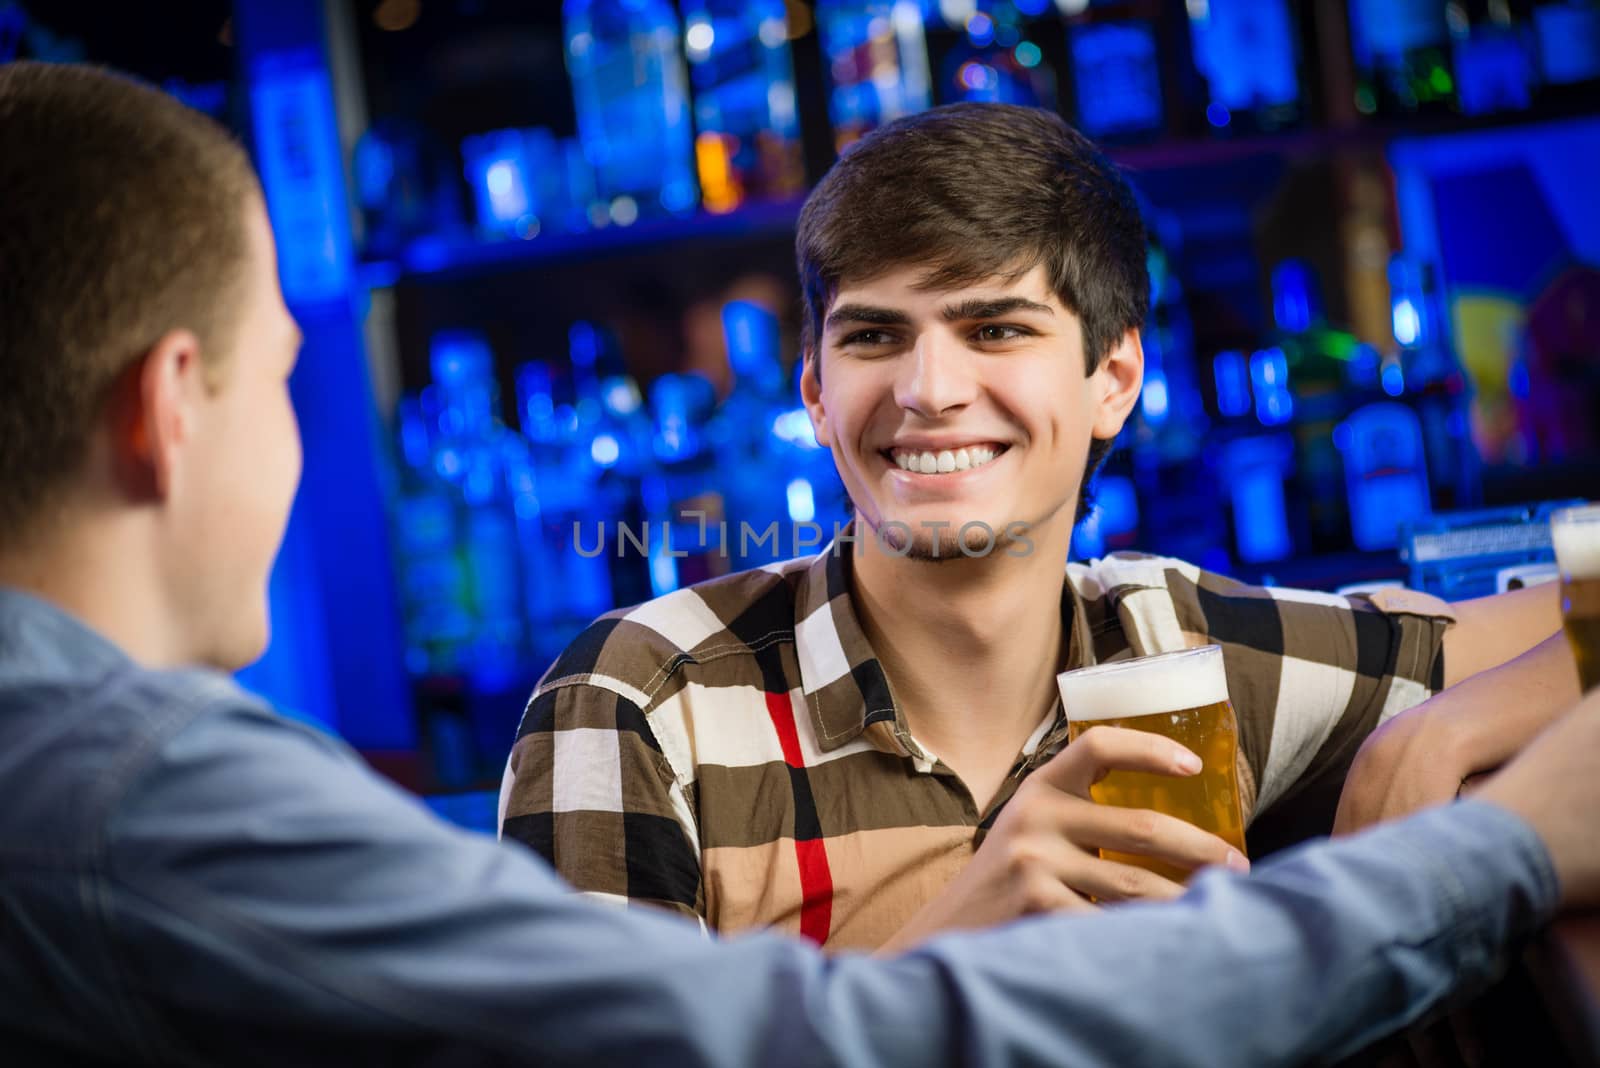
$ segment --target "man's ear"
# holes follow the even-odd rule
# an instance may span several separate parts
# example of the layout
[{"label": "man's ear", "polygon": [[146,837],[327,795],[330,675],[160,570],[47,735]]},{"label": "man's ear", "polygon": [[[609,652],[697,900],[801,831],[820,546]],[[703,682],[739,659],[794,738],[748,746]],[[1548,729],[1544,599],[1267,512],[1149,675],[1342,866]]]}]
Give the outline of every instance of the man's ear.
[{"label": "man's ear", "polygon": [[819,356],[814,350],[803,353],[803,367],[800,383],[801,396],[806,409],[810,417],[818,443],[824,447],[831,447],[831,438],[821,394]]},{"label": "man's ear", "polygon": [[1091,391],[1095,407],[1092,418],[1092,437],[1109,440],[1119,433],[1138,400],[1142,385],[1144,360],[1139,330],[1128,330],[1117,345],[1102,361],[1091,377]]},{"label": "man's ear", "polygon": [[110,410],[113,458],[117,476],[126,491],[138,499],[166,499],[172,493],[183,448],[195,434],[196,403],[207,389],[198,338],[191,331],[180,329],[165,333],[125,374],[114,389]]}]

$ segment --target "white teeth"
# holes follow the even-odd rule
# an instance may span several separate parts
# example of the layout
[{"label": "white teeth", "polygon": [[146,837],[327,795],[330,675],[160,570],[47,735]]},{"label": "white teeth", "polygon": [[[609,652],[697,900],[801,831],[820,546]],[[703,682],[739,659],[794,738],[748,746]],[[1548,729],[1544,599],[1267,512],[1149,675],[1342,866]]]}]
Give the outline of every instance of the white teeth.
[{"label": "white teeth", "polygon": [[898,467],[911,473],[932,474],[950,473],[978,468],[996,458],[1000,451],[987,446],[971,446],[953,450],[925,450],[916,452],[891,450],[890,456]]}]

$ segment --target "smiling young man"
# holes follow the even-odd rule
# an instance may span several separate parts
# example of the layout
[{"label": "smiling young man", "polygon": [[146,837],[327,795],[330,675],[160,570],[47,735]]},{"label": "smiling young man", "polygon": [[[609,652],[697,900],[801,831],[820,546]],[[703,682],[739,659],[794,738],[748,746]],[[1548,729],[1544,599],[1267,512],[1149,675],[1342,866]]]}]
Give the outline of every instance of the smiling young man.
[{"label": "smiling young man", "polygon": [[[1599,805],[1600,694],[1466,803],[1298,855],[1246,879],[1206,878],[1182,902],[946,938],[891,960],[827,960],[813,947],[777,935],[711,942],[693,925],[655,910],[611,911],[580,899],[528,852],[446,825],[376,775],[336,739],[277,715],[222,674],[257,656],[268,637],[267,578],[302,458],[287,386],[299,339],[276,282],[273,243],[249,161],[222,129],[157,91],[91,68],[0,63],[0,798],[0,1032],[8,1064],[790,1064],[1277,1065],[1332,1058],[1410,1020],[1453,990],[1487,981],[1504,953],[1558,908],[1600,903],[1600,849],[1587,816]],[[1174,742],[1139,735],[1145,763],[1174,768],[1185,754]],[[1102,760],[1117,749],[1092,736],[1073,748]]]},{"label": "smiling young man", "polygon": [[[1460,607],[1406,592],[1360,599],[1243,585],[1177,560],[1135,556],[1066,563],[1083,486],[1132,411],[1143,379],[1140,333],[1148,307],[1145,233],[1132,191],[1104,156],[1050,112],[1001,105],[954,105],[887,125],[845,153],[809,198],[800,218],[797,251],[806,308],[802,392],[820,442],[830,449],[856,514],[852,530],[815,558],[727,577],[605,616],[559,659],[533,695],[509,763],[502,799],[503,833],[533,846],[581,889],[613,899],[662,903],[723,931],[774,925],[840,948],[897,946],[950,926],[977,926],[1031,911],[1180,893],[1178,884],[1098,856],[1101,847],[1156,856],[1184,867],[1248,864],[1218,839],[1170,818],[1089,804],[1080,745],[1069,747],[1054,678],[1062,669],[1211,642],[1222,644],[1241,731],[1240,784],[1247,812],[1297,837],[1327,831],[1351,760],[1370,732],[1454,681],[1519,655],[1559,626],[1550,591]],[[1465,773],[1501,759],[1577,693],[1561,690],[1521,718],[1503,714],[1477,747],[1420,746],[1405,732],[1362,764],[1378,782],[1432,768],[1421,802],[1450,796]],[[1375,798],[1348,810],[1352,825],[1393,805],[1395,794],[1375,787]],[[1477,717],[1427,715],[1425,737],[1457,736],[1432,725],[1482,721]]]}]

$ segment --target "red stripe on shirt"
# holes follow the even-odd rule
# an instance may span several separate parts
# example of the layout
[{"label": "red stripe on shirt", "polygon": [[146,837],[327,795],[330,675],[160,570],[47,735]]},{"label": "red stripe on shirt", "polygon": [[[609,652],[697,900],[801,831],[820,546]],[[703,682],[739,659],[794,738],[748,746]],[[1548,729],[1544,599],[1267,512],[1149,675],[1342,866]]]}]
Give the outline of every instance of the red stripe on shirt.
[{"label": "red stripe on shirt", "polygon": [[[800,934],[820,944],[825,942],[830,931],[833,884],[825,843],[823,839],[805,840],[796,839],[795,844],[802,898]],[[768,693],[764,697],[786,764],[791,768],[804,771],[805,767],[800,747],[793,705],[788,693]]]}]

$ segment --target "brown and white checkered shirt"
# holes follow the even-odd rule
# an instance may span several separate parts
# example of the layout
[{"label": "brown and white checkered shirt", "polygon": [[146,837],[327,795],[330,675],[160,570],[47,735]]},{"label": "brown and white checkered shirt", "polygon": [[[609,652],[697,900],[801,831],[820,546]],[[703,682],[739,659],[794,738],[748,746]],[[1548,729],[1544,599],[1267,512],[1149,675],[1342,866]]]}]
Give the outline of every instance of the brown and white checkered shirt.
[{"label": "brown and white checkered shirt", "polygon": [[[1031,736],[990,810],[981,814],[957,776],[912,736],[851,606],[848,551],[726,576],[600,618],[572,644],[542,680],[525,711],[502,790],[502,834],[533,847],[578,889],[619,903],[648,902],[692,915],[719,932],[774,925],[836,948],[871,948],[884,942],[963,868],[1021,778],[1065,745],[1066,721],[1059,704]],[[1119,555],[1067,567],[1062,604],[1072,667],[1216,642],[1222,646],[1241,739],[1241,776],[1252,852],[1328,830],[1343,778],[1362,739],[1384,720],[1430,696],[1442,684],[1442,636],[1453,616],[1444,601],[1403,591],[1356,598],[1242,584],[1170,558]]]}]

